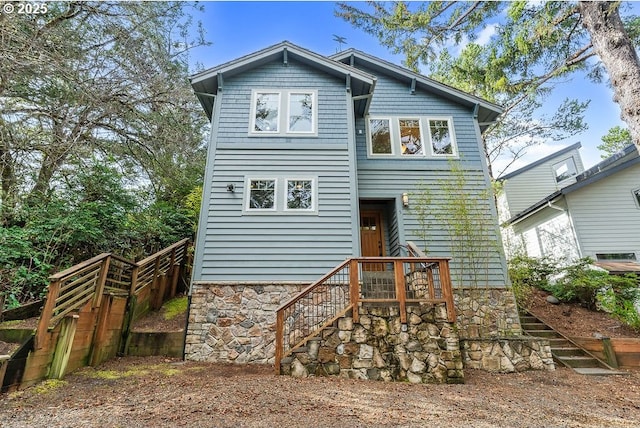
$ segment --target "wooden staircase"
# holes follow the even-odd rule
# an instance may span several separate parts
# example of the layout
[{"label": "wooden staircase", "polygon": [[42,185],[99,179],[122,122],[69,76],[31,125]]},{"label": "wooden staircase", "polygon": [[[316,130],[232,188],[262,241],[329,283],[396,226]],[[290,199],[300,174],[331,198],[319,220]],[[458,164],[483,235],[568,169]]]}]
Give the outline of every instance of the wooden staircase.
[{"label": "wooden staircase", "polygon": [[533,315],[527,312],[521,312],[520,317],[521,325],[524,333],[528,335],[545,339],[549,341],[553,357],[556,362],[574,370],[575,372],[586,375],[623,375],[628,373],[622,371],[618,371],[586,350],[580,347],[568,338],[555,330]]}]

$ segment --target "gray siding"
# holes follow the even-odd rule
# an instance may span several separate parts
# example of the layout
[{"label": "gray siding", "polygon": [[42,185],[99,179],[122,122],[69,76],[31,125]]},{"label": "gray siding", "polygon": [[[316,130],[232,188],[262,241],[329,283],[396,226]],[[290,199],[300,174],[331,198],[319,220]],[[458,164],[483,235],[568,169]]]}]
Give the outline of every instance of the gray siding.
[{"label": "gray siding", "polygon": [[[203,209],[207,212],[206,221],[200,224],[194,281],[313,281],[354,253],[352,234],[353,216],[350,203],[355,193],[355,186],[349,182],[347,107],[344,81],[319,73],[312,68],[290,61],[286,67],[280,62],[273,62],[245,73],[239,77],[225,79],[223,89],[219,94],[219,116],[214,118],[212,142],[216,148],[214,154],[210,156],[208,168],[212,168],[209,194],[204,195]],[[318,136],[301,138],[248,136],[252,89],[304,88],[318,90]],[[282,179],[306,176],[317,178],[318,214],[256,214],[243,212],[247,176]],[[227,184],[234,184],[235,192],[227,192]]]},{"label": "gray siding", "polygon": [[537,166],[506,180],[504,186],[504,191],[507,201],[509,213],[509,217],[516,215],[554,192],[575,182],[575,177],[557,184],[553,168],[554,164],[573,157],[575,162],[578,174],[584,171],[584,167],[581,158],[577,149],[563,154],[557,157],[553,157]]},{"label": "gray siding", "polygon": [[640,164],[636,164],[619,172],[566,195],[568,205],[582,252],[583,257],[589,256],[595,259],[596,253],[611,253],[634,252],[640,259],[640,209],[632,196],[632,190],[640,188]]},{"label": "gray siding", "polygon": [[[404,244],[408,241],[413,241],[427,250],[428,255],[452,257],[452,278],[456,287],[471,285],[462,270],[463,256],[452,253],[452,239],[438,215],[447,203],[447,195],[443,192],[442,183],[452,178],[450,160],[446,158],[374,158],[368,158],[365,119],[358,119],[355,127],[365,132],[356,132],[358,167],[358,193],[361,198],[398,198],[405,192],[410,194],[410,207],[397,210],[403,218],[398,223],[402,225],[402,230],[392,231],[392,239]],[[458,160],[465,170],[467,182],[466,192],[477,195],[487,190],[488,176],[483,167],[477,136],[477,127],[471,110],[431,94],[418,92],[411,96],[409,82],[400,82],[385,76],[378,75],[378,81],[369,112],[370,115],[391,116],[405,115],[412,116],[452,116],[459,156]],[[504,259],[498,234],[497,220],[493,198],[487,195],[478,206],[475,219],[485,225],[486,263],[482,285],[501,287],[507,283]],[[422,239],[421,227],[417,219],[416,211],[411,209],[411,204],[416,202],[420,185],[426,186],[431,194],[433,206],[426,245]]]}]

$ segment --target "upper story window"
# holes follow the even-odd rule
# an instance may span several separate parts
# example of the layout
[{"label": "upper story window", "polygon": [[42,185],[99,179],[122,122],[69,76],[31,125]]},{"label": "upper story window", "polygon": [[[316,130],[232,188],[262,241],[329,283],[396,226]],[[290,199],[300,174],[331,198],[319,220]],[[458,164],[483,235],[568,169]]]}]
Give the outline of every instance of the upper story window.
[{"label": "upper story window", "polygon": [[434,157],[447,156],[457,156],[457,151],[451,118],[408,117],[404,116],[396,117],[370,117],[367,122],[368,128],[368,150],[370,156],[375,156],[423,157],[428,155],[425,147],[431,145],[431,150],[429,155]]},{"label": "upper story window", "polygon": [[313,136],[317,135],[317,91],[313,90],[253,90],[252,99],[250,127],[249,131],[250,135],[271,136]]},{"label": "upper story window", "polygon": [[561,182],[577,175],[577,170],[575,162],[572,157],[560,162],[553,165],[553,169],[557,183]]}]

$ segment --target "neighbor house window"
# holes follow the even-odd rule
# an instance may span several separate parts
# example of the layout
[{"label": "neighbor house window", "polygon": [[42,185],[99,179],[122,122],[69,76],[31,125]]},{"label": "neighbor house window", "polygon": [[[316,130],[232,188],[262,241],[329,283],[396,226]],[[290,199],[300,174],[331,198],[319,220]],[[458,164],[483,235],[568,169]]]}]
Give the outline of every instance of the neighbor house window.
[{"label": "neighbor house window", "polygon": [[400,140],[401,146],[401,151],[402,155],[423,155],[423,148],[421,128],[419,119],[399,119]]},{"label": "neighbor house window", "polygon": [[369,119],[370,142],[371,146],[371,152],[373,155],[384,154],[393,154],[390,121],[389,119]]},{"label": "neighbor house window", "polygon": [[553,168],[557,184],[561,182],[577,175],[577,170],[575,162],[573,158],[569,158],[553,165]]},{"label": "neighbor house window", "polygon": [[286,210],[314,210],[313,182],[312,180],[286,180]]},{"label": "neighbor house window", "polygon": [[276,180],[249,180],[249,189],[248,202],[247,206],[249,210],[271,210],[275,209],[275,188]]},{"label": "neighbor house window", "polygon": [[271,136],[285,136],[289,135],[304,136],[317,136],[317,108],[316,104],[317,92],[313,90],[255,90],[252,97],[251,120],[249,131],[250,135]]},{"label": "neighbor house window", "polygon": [[452,156],[456,155],[455,141],[451,124],[451,120],[447,119],[429,119],[428,124],[429,133],[431,144],[431,148],[433,156]]},{"label": "neighbor house window", "polygon": [[633,190],[633,194],[636,202],[638,206],[639,209],[640,207],[640,188]]}]

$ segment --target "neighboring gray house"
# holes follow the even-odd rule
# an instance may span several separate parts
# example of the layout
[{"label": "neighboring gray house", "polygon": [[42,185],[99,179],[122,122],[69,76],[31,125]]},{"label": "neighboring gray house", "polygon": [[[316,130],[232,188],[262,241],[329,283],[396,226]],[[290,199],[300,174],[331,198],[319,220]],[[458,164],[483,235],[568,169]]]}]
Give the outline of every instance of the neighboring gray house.
[{"label": "neighboring gray house", "polygon": [[637,149],[632,145],[585,171],[578,153],[578,143],[503,177],[504,183],[504,200],[500,207],[508,207],[506,225],[512,228],[516,240],[529,256],[538,257],[543,256],[562,257],[568,262],[581,257],[589,257],[599,262],[617,261],[636,262],[640,257],[640,159]]},{"label": "neighboring gray house", "polygon": [[[402,247],[409,241],[422,242],[419,222],[411,205],[420,184],[433,190],[431,235],[426,245],[429,256],[451,256],[451,240],[434,214],[443,208],[438,195],[442,182],[452,177],[450,160],[460,161],[470,190],[481,194],[491,185],[480,135],[502,112],[500,107],[359,51],[350,49],[327,58],[286,41],[202,72],[192,77],[192,86],[212,124],[199,226],[197,235],[191,291],[192,298],[186,349],[187,358],[212,361],[273,362],[274,309],[349,257],[372,256],[407,256]],[[487,283],[482,284],[504,293],[509,308],[514,309],[512,295],[506,289],[508,282],[504,257],[498,249],[488,252]],[[497,213],[492,197],[487,195],[479,207],[479,215],[487,224],[487,240],[500,243]],[[516,314],[498,317],[516,331],[520,332]],[[458,299],[472,285],[454,282]],[[454,258],[451,263],[454,279],[461,263]],[[502,308],[496,293],[491,305]]]}]

